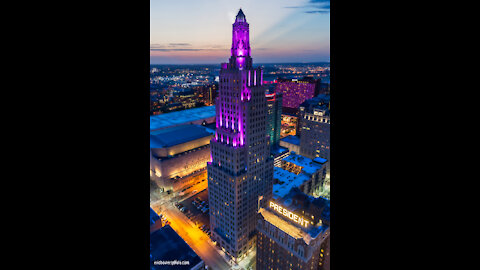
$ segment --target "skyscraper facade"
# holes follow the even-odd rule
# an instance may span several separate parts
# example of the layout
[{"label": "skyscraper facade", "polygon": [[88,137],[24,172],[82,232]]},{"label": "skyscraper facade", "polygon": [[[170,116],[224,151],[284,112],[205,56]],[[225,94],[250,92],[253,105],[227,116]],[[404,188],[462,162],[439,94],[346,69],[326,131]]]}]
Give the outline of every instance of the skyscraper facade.
[{"label": "skyscraper facade", "polygon": [[253,68],[249,42],[249,25],[246,20],[244,13],[240,10],[233,25],[233,32],[230,63],[222,63],[219,78],[219,94],[216,100],[216,132],[211,141],[211,162],[207,164],[208,176],[208,186],[210,209],[210,225],[212,233],[211,238],[235,261],[246,255],[255,245],[256,235],[256,213],[259,207],[265,205],[272,195],[273,160],[270,156],[270,141],[267,135],[267,103],[263,81],[263,70],[259,68]]},{"label": "skyscraper facade", "polygon": [[280,140],[281,123],[282,113],[282,102],[283,98],[281,93],[275,93],[271,94],[266,94],[267,102],[267,106],[268,112],[267,110],[268,125],[267,134],[270,138],[270,142],[272,146],[278,145]]},{"label": "skyscraper facade", "polygon": [[283,107],[289,109],[298,110],[299,105],[306,100],[315,97],[319,93],[320,89],[320,80],[316,80],[310,77],[305,77],[302,79],[279,79],[277,85],[275,92],[283,94]]},{"label": "skyscraper facade", "polygon": [[326,263],[327,253],[329,257],[330,213],[330,204],[329,200],[307,196],[297,189],[293,189],[282,198],[270,201],[266,208],[259,209],[259,219],[257,225],[258,233],[256,263],[256,269],[280,269],[284,270],[299,269],[329,269],[329,259]]},{"label": "skyscraper facade", "polygon": [[312,159],[318,157],[324,158],[330,161],[330,110],[329,108],[330,96],[322,94],[314,98],[306,101],[299,106],[300,112],[300,154]]}]

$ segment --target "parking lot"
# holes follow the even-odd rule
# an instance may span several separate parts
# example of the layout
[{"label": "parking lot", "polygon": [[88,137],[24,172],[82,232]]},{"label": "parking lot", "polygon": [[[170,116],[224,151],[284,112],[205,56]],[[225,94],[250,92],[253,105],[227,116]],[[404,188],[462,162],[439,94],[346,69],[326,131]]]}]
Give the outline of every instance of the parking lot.
[{"label": "parking lot", "polygon": [[181,202],[179,206],[176,206],[180,209],[184,209],[182,212],[200,228],[204,231],[210,236],[209,229],[209,215],[208,194],[208,190],[206,189],[197,194]]}]

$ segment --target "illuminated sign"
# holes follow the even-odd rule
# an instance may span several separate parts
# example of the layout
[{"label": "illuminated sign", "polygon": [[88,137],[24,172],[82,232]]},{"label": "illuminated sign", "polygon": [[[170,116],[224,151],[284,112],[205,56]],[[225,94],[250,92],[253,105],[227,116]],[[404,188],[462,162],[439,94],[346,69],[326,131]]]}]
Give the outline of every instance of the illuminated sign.
[{"label": "illuminated sign", "polygon": [[269,205],[269,206],[284,216],[305,227],[307,227],[309,222],[309,221],[300,216],[297,215],[283,207],[271,201]]}]

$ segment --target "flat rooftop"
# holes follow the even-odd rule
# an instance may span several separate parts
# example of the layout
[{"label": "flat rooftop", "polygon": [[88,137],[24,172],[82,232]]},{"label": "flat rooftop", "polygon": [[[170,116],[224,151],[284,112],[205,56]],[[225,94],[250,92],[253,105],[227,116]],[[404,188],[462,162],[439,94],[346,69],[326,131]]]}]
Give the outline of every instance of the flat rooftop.
[{"label": "flat rooftop", "polygon": [[198,108],[187,109],[185,110],[172,112],[158,115],[150,116],[150,130],[156,130],[179,125],[187,124],[194,121],[215,117],[216,112],[215,105],[211,106],[207,106]]},{"label": "flat rooftop", "polygon": [[287,143],[298,145],[300,145],[300,141],[299,137],[292,135],[288,135],[290,136],[287,136],[279,140],[286,142]]},{"label": "flat rooftop", "polygon": [[172,146],[180,144],[201,138],[208,137],[206,136],[214,135],[215,131],[203,126],[199,125],[184,125],[172,127],[170,128],[152,131],[150,133],[150,148],[163,148]]},{"label": "flat rooftop", "polygon": [[273,184],[273,196],[276,200],[282,198],[289,193],[292,188],[296,187],[300,187],[304,182],[309,180],[311,178],[301,172],[298,176],[294,173],[290,172],[279,167],[274,167],[274,177],[273,177],[284,183],[278,184]]},{"label": "flat rooftop", "polygon": [[302,172],[304,172],[311,175],[312,174],[316,172],[317,170],[321,169],[323,165],[326,161],[325,159],[319,159],[317,158],[313,160],[303,156],[295,154],[292,154],[288,156],[282,159],[282,160],[295,164],[295,165],[303,167]]},{"label": "flat rooftop", "polygon": [[293,222],[285,220],[285,219],[280,217],[273,211],[262,208],[258,211],[264,218],[268,222],[278,228],[292,237],[296,239],[302,238],[306,244],[310,244],[311,241],[316,238],[319,234],[324,232],[328,227],[328,226],[322,224],[320,225],[309,225],[308,228],[302,227],[298,225]]},{"label": "flat rooftop", "polygon": [[271,153],[275,154],[279,154],[290,151],[288,149],[288,148],[283,147],[278,145],[277,145],[273,147],[272,146]]}]

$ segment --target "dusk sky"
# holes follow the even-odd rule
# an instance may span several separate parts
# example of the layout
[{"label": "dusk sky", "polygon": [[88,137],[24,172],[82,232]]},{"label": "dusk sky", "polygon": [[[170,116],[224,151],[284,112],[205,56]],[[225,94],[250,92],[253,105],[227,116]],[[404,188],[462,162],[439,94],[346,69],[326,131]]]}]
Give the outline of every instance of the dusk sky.
[{"label": "dusk sky", "polygon": [[254,63],[330,62],[330,0],[150,0],[150,64],[200,64],[229,62],[232,33],[232,25],[239,10],[241,7],[250,26],[250,42]]}]

